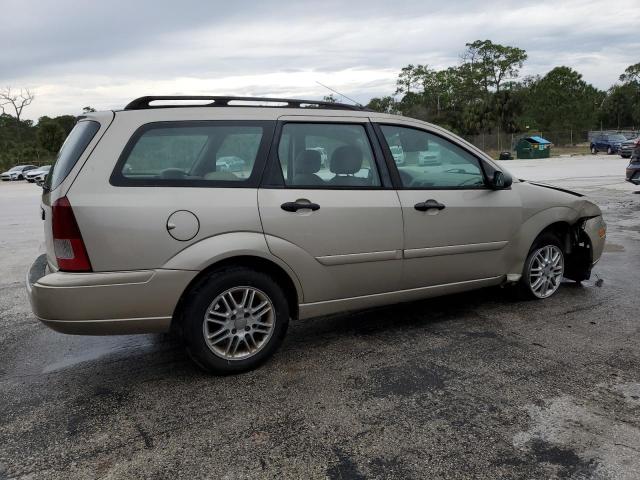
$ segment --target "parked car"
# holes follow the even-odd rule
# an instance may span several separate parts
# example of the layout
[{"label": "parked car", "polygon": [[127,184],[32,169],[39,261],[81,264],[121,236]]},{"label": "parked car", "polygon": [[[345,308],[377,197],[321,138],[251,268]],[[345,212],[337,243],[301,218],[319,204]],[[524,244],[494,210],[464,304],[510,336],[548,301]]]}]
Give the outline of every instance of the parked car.
[{"label": "parked car", "polygon": [[39,180],[43,181],[49,171],[51,167],[50,165],[45,165],[29,171],[25,174],[25,178],[28,182],[33,183]]},{"label": "parked car", "polygon": [[592,154],[596,154],[600,152],[605,152],[609,155],[619,153],[623,143],[627,141],[626,137],[621,134],[597,134],[591,139],[590,149]]},{"label": "parked car", "polygon": [[37,186],[42,187],[44,187],[44,183],[46,182],[46,178],[48,174],[45,174],[38,177],[35,182]]},{"label": "parked car", "polygon": [[[86,113],[73,128],[48,176],[42,196],[46,253],[33,262],[26,286],[34,314],[47,326],[64,333],[102,335],[174,331],[182,334],[189,353],[198,365],[214,373],[234,373],[254,368],[276,352],[290,321],[511,283],[530,299],[547,299],[559,289],[563,277],[577,281],[588,279],[605,246],[606,228],[600,209],[584,196],[564,189],[514,178],[482,151],[443,128],[427,123],[341,104],[305,100],[211,97],[208,106],[153,107],[153,100],[173,101],[176,97],[142,97],[118,111]],[[399,137],[405,154],[420,152],[437,145],[442,165],[431,169],[414,165],[397,165],[390,146]],[[218,169],[217,155],[220,150],[246,160],[246,179]],[[330,157],[327,172],[322,172],[320,153],[306,146],[323,146]],[[242,105],[254,102],[275,102],[274,107]]]},{"label": "parked car", "polygon": [[15,166],[0,175],[1,181],[9,181],[24,180],[26,172],[38,168],[33,165],[18,165],[20,166]]},{"label": "parked car", "polygon": [[620,150],[620,154],[622,158],[630,158],[636,145],[640,144],[640,137],[639,137],[624,141],[621,145]]},{"label": "parked car", "polygon": [[440,152],[437,144],[433,143],[429,145],[429,149],[418,153],[418,165],[423,166],[434,166],[439,165],[442,163],[440,159]]},{"label": "parked car", "polygon": [[242,172],[245,168],[245,163],[243,159],[235,156],[224,156],[216,160],[217,170],[221,171],[232,172]]},{"label": "parked car", "polygon": [[50,169],[47,170],[47,171],[40,174],[36,176],[35,181],[36,184],[41,187],[43,186],[49,173]]},{"label": "parked car", "polygon": [[626,169],[626,180],[636,185],[640,185],[640,138],[635,143],[632,152],[631,156],[631,160],[629,164]]},{"label": "parked car", "polygon": [[401,146],[399,145],[392,145],[389,147],[394,161],[397,165],[403,165],[405,162],[405,157],[404,152]]}]

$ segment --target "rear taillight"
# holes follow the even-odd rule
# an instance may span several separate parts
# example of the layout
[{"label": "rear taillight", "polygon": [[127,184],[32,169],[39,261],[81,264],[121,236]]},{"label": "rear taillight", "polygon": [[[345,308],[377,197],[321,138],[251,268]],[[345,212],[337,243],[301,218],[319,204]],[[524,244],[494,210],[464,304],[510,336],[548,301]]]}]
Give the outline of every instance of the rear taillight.
[{"label": "rear taillight", "polygon": [[61,197],[52,205],[52,229],[54,250],[59,269],[63,271],[78,272],[90,272],[92,269],[82,237],[79,229],[71,206],[67,197]]}]

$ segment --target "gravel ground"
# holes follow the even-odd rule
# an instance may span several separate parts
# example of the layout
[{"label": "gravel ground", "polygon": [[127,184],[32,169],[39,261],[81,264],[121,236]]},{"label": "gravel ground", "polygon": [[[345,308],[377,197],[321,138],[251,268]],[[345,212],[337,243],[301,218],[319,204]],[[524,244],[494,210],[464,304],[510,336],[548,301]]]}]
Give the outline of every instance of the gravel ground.
[{"label": "gravel ground", "polygon": [[174,339],[168,336],[77,337],[60,335],[39,324],[30,311],[23,282],[27,267],[43,246],[37,186],[27,184],[0,184],[0,389],[0,478],[51,479],[98,478],[320,478],[343,479],[386,478],[638,478],[640,467],[640,337],[638,307],[640,271],[640,195],[632,194],[636,188],[622,181],[626,160],[598,157],[504,162],[518,176],[547,181],[590,194],[602,208],[609,226],[607,248],[590,281],[580,286],[567,282],[551,300],[519,303],[505,289],[495,288],[442,298],[293,323],[277,356],[259,370],[235,377],[208,377],[193,366]]}]

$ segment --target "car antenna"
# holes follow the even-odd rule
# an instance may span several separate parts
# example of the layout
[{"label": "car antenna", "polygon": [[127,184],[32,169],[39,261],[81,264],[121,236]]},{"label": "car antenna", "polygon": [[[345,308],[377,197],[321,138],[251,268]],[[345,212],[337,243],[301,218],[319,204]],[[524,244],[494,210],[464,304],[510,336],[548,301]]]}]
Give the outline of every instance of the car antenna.
[{"label": "car antenna", "polygon": [[360,107],[364,107],[362,104],[347,96],[325,85],[318,81],[316,81],[316,83],[332,92],[337,94],[346,99],[354,103],[356,106]]}]

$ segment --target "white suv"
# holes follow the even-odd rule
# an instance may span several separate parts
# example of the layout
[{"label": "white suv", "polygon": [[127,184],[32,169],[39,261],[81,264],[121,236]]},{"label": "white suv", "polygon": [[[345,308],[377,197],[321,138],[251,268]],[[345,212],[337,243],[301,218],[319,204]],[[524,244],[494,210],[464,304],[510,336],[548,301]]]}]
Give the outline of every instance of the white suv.
[{"label": "white suv", "polygon": [[[193,360],[211,372],[226,373],[247,370],[263,362],[277,349],[291,320],[417,299],[512,282],[533,298],[547,298],[558,289],[562,276],[579,281],[588,278],[604,247],[605,227],[599,208],[580,194],[511,178],[478,149],[442,128],[413,119],[378,113],[347,105],[303,100],[226,97],[144,97],[131,102],[124,110],[93,113],[80,117],[47,177],[42,202],[47,252],[31,268],[27,287],[35,316],[59,332],[79,334],[120,334],[181,331]],[[397,165],[389,145],[401,146],[404,155],[427,151],[430,145],[439,152],[439,167],[428,169],[414,163]],[[205,100],[205,106],[179,106],[181,100]],[[160,100],[174,105],[155,106]]]}]

